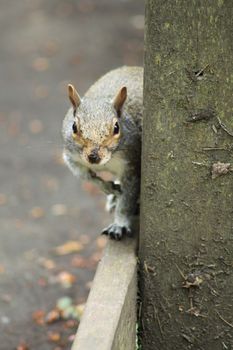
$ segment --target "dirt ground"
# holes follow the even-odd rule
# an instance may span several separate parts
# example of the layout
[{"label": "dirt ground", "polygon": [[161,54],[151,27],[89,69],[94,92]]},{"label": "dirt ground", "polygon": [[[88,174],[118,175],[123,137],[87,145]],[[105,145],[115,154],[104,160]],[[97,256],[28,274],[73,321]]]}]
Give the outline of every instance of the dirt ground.
[{"label": "dirt ground", "polygon": [[[110,216],[104,212],[104,197],[91,184],[78,182],[61,162],[62,142],[60,131],[62,120],[69,105],[66,95],[66,82],[74,82],[81,95],[100,76],[107,71],[124,64],[133,65],[141,65],[143,56],[143,23],[144,5],[141,0],[32,0],[2,0],[0,6],[0,154],[1,169],[0,210],[0,350],[7,350],[53,350],[70,349],[82,307],[85,302],[105,240],[99,236],[100,230],[110,222]],[[73,308],[68,314],[55,307],[61,297],[60,303],[68,300],[72,302]]]}]

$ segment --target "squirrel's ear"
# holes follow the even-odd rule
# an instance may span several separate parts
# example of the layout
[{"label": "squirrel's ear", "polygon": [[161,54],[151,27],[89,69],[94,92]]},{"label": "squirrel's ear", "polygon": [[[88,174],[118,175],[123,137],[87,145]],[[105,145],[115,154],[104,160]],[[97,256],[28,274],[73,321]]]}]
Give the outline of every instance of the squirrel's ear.
[{"label": "squirrel's ear", "polygon": [[68,87],[68,95],[71,102],[73,106],[74,110],[76,110],[80,104],[81,103],[81,99],[78,93],[74,87],[73,85],[69,84]]},{"label": "squirrel's ear", "polygon": [[122,87],[116,96],[113,103],[115,110],[116,108],[117,113],[121,113],[120,112],[127,97],[127,89],[126,87]]}]

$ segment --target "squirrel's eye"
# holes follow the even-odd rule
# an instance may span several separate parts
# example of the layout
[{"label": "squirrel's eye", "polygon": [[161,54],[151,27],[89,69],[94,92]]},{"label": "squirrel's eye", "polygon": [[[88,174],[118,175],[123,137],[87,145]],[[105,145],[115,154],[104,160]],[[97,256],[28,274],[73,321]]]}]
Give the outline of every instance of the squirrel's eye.
[{"label": "squirrel's eye", "polygon": [[74,122],[72,126],[73,132],[75,134],[77,134],[78,130],[77,128],[77,124]]},{"label": "squirrel's eye", "polygon": [[120,128],[118,122],[116,122],[114,126],[114,132],[113,130],[114,134],[115,135],[119,134]]}]

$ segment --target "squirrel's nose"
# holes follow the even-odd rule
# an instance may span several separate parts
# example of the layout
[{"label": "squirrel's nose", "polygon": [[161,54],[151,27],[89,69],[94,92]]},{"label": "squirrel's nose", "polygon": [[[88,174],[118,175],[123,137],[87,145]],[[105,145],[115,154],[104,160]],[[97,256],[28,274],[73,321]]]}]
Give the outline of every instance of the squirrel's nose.
[{"label": "squirrel's nose", "polygon": [[93,150],[88,156],[88,159],[90,163],[95,164],[95,163],[97,164],[99,163],[101,159],[100,158],[97,150]]}]

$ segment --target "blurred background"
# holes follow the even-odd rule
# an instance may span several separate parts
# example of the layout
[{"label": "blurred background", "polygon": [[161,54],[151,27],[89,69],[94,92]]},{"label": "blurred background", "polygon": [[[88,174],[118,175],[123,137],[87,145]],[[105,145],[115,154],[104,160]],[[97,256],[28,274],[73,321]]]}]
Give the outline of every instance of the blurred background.
[{"label": "blurred background", "polygon": [[105,199],[91,183],[80,183],[63,164],[61,131],[62,120],[69,106],[66,90],[67,83],[73,82],[81,96],[94,81],[108,71],[122,65],[142,65],[143,51],[144,2],[141,0],[1,0],[0,5],[0,163],[1,170],[0,205],[0,350],[53,350],[70,349],[98,262],[105,244],[105,238],[100,236],[101,229],[109,223],[111,218],[104,210]]}]

